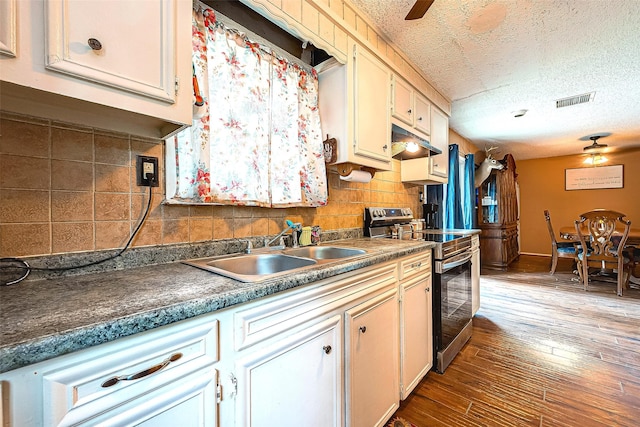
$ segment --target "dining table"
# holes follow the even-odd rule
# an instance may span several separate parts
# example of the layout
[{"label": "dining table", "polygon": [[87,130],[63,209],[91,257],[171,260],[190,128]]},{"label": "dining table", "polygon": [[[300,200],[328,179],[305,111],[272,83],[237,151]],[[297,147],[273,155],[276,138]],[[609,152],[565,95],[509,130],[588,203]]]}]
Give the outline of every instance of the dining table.
[{"label": "dining table", "polygon": [[[631,271],[630,281],[636,285],[640,285],[640,274],[635,267],[636,265],[640,266],[640,257],[637,255],[640,250],[640,228],[631,228],[626,243],[626,247],[636,248],[630,253],[634,253],[635,260],[634,266]],[[566,240],[577,241],[579,240],[578,234],[574,226],[562,226],[559,230],[560,237]],[[622,235],[622,232],[618,231],[614,231],[615,234]],[[589,233],[585,230],[584,235]]]},{"label": "dining table", "polygon": [[[562,226],[559,230],[560,237],[566,240],[578,241],[579,239],[577,232],[574,225],[570,226]],[[640,247],[640,228],[631,228],[627,240],[626,245],[631,246]],[[616,231],[615,230],[614,234],[622,235],[622,232]],[[589,233],[585,230],[584,235]]]}]

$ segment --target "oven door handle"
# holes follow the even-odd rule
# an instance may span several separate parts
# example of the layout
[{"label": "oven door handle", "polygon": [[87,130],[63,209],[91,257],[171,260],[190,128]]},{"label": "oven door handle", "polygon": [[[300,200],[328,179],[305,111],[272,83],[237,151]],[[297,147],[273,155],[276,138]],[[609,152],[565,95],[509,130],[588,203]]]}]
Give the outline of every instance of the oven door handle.
[{"label": "oven door handle", "polygon": [[472,253],[470,251],[466,251],[464,252],[458,256],[454,257],[452,261],[444,263],[443,261],[442,265],[442,270],[443,272],[448,270],[459,266],[469,261],[472,257]]}]

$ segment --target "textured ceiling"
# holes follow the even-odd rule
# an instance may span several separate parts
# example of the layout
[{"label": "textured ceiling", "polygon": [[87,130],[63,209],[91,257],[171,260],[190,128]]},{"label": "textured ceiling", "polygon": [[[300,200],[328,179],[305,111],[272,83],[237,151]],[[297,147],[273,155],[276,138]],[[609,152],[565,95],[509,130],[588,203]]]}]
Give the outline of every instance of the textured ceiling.
[{"label": "textured ceiling", "polygon": [[[499,146],[500,154],[512,153],[517,160],[583,153],[583,147],[590,144],[589,135],[611,134],[598,141],[617,151],[640,146],[640,0],[436,0],[422,19],[411,21],[403,20],[415,1],[411,0],[352,0],[353,4],[369,18],[387,38],[414,62],[441,93],[452,101],[451,128],[481,148],[491,145]],[[593,102],[556,109],[556,99],[595,92]],[[529,110],[523,117],[515,118],[514,112],[523,109]]]}]

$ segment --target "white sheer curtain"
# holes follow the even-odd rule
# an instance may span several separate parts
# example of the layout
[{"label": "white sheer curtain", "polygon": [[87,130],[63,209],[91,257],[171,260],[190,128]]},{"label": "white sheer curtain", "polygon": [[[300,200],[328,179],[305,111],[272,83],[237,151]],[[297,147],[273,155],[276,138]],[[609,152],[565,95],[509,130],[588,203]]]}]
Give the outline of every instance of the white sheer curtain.
[{"label": "white sheer curtain", "polygon": [[251,41],[247,37],[217,21],[213,10],[206,8],[193,14],[193,48],[194,80],[203,98],[203,105],[194,110],[194,118],[192,127],[167,140],[167,150],[175,156],[175,174],[168,158],[167,173],[175,177],[175,185],[167,185],[167,189],[175,187],[175,193],[166,195],[170,202],[201,204],[206,203],[277,207],[300,206],[324,206],[327,201],[327,186],[318,107],[318,81],[315,70],[288,61],[280,57],[267,47]]}]

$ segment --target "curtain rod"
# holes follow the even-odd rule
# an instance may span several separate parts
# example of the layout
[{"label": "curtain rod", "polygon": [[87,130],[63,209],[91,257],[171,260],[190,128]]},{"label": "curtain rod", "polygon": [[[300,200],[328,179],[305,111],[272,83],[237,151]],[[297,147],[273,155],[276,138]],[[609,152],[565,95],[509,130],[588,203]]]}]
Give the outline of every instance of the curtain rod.
[{"label": "curtain rod", "polygon": [[[235,33],[242,37],[246,40],[253,43],[258,43],[260,51],[268,55],[274,56],[277,59],[283,59],[302,68],[310,74],[313,69],[313,67],[295,56],[278,47],[268,40],[254,33],[216,10],[212,7],[198,0],[193,0],[193,10],[198,13],[202,12],[206,9],[211,9],[215,14],[216,18],[216,22],[220,22],[223,26],[225,30]],[[305,48],[308,42],[306,41],[302,43]]]}]

